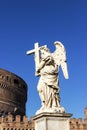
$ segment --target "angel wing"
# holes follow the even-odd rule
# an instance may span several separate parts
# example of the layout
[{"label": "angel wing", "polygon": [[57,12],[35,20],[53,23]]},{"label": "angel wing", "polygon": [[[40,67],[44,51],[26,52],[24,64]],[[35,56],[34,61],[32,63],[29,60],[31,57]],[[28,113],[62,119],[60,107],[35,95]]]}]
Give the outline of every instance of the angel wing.
[{"label": "angel wing", "polygon": [[66,58],[66,52],[64,47],[62,43],[58,41],[57,41],[55,42],[54,43],[54,44],[56,48],[56,49],[52,54],[53,57],[55,62],[58,66],[61,66],[63,73],[64,76],[67,80],[69,78],[68,73],[67,65]]}]

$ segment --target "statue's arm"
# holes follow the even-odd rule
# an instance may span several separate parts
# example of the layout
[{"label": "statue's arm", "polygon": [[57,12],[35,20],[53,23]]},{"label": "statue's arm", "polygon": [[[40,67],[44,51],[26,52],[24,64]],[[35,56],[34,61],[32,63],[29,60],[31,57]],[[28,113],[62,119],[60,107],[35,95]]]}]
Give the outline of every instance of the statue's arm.
[{"label": "statue's arm", "polygon": [[41,69],[45,66],[45,62],[46,61],[42,60],[37,67],[37,73],[39,74]]}]

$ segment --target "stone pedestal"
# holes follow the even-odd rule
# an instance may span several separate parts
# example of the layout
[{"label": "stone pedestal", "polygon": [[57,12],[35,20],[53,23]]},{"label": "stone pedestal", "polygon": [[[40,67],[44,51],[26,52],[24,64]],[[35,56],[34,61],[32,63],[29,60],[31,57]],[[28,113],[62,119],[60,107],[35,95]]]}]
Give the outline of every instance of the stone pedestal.
[{"label": "stone pedestal", "polygon": [[70,127],[69,120],[72,115],[67,113],[42,113],[37,115],[33,118],[35,121],[35,130],[70,130]]}]

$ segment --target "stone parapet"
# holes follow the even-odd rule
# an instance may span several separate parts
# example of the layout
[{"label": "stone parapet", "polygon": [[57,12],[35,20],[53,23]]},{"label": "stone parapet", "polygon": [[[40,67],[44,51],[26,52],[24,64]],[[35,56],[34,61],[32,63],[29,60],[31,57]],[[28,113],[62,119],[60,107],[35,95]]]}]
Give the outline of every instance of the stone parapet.
[{"label": "stone parapet", "polygon": [[34,122],[31,118],[29,122],[28,120],[28,117],[26,116],[21,117],[20,115],[16,115],[14,119],[13,115],[9,115],[5,117],[0,117],[0,130],[34,130]]}]

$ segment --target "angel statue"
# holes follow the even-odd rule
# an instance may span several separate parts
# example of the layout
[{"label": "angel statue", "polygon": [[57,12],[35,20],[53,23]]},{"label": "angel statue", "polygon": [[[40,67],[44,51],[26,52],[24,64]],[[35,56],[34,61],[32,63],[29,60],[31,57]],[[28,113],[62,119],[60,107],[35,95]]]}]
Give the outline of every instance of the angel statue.
[{"label": "angel statue", "polygon": [[[44,112],[56,112],[65,113],[65,109],[60,104],[60,98],[59,94],[60,90],[59,85],[59,67],[61,67],[63,72],[64,77],[67,79],[68,79],[68,74],[66,58],[66,52],[64,47],[62,43],[58,41],[55,41],[54,44],[56,49],[52,54],[50,51],[47,47],[48,46],[39,47],[36,52],[37,52],[35,55],[36,71],[36,76],[40,76],[40,78],[38,82],[37,88],[42,104],[41,108],[36,113],[36,114]],[[34,49],[33,52],[35,51]],[[28,52],[27,54],[29,54]],[[37,54],[38,53],[38,56]]]}]

